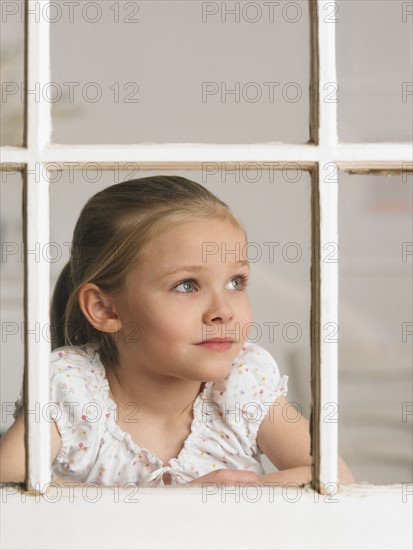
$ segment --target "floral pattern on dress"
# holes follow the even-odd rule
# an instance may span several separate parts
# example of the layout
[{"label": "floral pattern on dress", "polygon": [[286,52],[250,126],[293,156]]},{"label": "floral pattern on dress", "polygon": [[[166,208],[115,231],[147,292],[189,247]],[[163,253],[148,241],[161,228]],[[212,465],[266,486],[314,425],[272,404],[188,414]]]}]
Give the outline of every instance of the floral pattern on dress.
[{"label": "floral pattern on dress", "polygon": [[[166,465],[148,449],[143,448],[133,441],[130,434],[122,431],[115,421],[117,405],[109,398],[109,383],[97,349],[88,345],[57,348],[51,352],[50,373],[50,401],[56,405],[50,408],[50,415],[56,422],[61,438],[61,448],[52,465],[52,479],[64,479],[83,482],[93,482],[109,486],[115,483],[135,483],[142,486],[164,486],[164,474],[171,474],[171,485],[183,484],[220,468],[251,470],[259,475],[264,473],[259,457],[261,452],[256,443],[258,429],[272,403],[281,395],[286,395],[288,390],[288,375],[281,376],[276,362],[269,352],[255,343],[246,342],[233,362],[230,372],[223,380],[206,383],[193,404],[194,417],[190,433],[177,457],[170,460]],[[18,415],[22,402],[22,390],[15,404],[14,418]]]}]

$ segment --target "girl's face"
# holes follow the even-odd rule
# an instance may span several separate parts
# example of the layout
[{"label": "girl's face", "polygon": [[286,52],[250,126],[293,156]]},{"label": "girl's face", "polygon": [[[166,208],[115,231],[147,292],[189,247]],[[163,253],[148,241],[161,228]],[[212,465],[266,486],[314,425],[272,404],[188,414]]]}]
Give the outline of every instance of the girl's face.
[{"label": "girl's face", "polygon": [[[212,220],[204,222],[189,222],[161,234],[148,243],[142,251],[139,262],[128,275],[125,288],[130,311],[120,314],[124,328],[117,341],[121,358],[124,353],[136,361],[137,367],[151,372],[193,381],[206,381],[224,378],[230,371],[232,362],[239,352],[248,335],[249,324],[252,320],[250,305],[245,283],[249,275],[249,269],[244,234],[228,221]],[[200,343],[211,338],[219,338],[233,340],[225,349],[214,349]]]}]

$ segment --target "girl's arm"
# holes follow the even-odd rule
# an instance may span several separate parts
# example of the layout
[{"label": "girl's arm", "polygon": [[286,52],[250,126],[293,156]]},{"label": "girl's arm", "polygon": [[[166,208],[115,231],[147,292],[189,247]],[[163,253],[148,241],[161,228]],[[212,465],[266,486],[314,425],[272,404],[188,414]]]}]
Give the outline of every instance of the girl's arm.
[{"label": "girl's arm", "polygon": [[[271,405],[259,428],[257,436],[257,445],[279,471],[259,476],[261,482],[272,482],[282,484],[294,482],[301,484],[311,482],[311,470],[312,458],[310,452],[311,445],[310,426],[309,421],[298,412],[294,414],[294,408],[284,396],[280,396],[273,405]],[[356,480],[343,459],[339,455],[338,460],[338,483],[356,483]]]},{"label": "girl's arm", "polygon": [[[13,424],[3,436],[0,441],[0,482],[21,483],[25,482],[26,468],[25,437],[24,406],[23,406]],[[53,463],[61,447],[61,437],[54,420],[51,424],[51,464]],[[59,480],[53,480],[53,484],[57,484],[62,487],[69,486],[84,487],[87,483]]]},{"label": "girl's arm", "polygon": [[[0,443],[0,482],[20,483],[25,482],[26,468],[25,432],[24,411],[23,405],[13,424],[1,438]],[[61,443],[61,438],[54,420],[51,424],[51,462],[52,464],[60,449]]]}]

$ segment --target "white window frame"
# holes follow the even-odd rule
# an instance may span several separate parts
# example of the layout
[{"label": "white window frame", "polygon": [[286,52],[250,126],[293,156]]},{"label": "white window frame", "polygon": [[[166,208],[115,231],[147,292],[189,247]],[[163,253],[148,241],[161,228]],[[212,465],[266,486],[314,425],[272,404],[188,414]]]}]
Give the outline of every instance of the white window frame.
[{"label": "white window frame", "polygon": [[[49,326],[50,280],[50,264],[46,261],[36,262],[32,251],[36,242],[49,242],[49,171],[54,163],[81,167],[92,161],[105,168],[136,165],[147,170],[202,169],[203,163],[211,162],[242,166],[248,163],[279,163],[280,170],[292,163],[312,173],[312,242],[321,244],[313,247],[311,274],[311,324],[319,328],[317,337],[311,344],[313,483],[306,486],[297,505],[302,507],[291,511],[291,502],[282,488],[264,488],[254,510],[244,501],[241,505],[227,495],[223,502],[223,488],[207,502],[201,501],[202,488],[144,488],[139,491],[139,511],[123,505],[122,515],[117,515],[116,528],[101,519],[111,516],[119,505],[110,489],[103,490],[99,506],[92,507],[80,488],[64,489],[56,511],[63,508],[64,513],[55,517],[55,533],[65,526],[67,506],[78,521],[85,513],[99,521],[97,529],[88,530],[86,521],[80,536],[65,531],[65,546],[59,546],[59,540],[37,532],[37,523],[49,517],[51,507],[35,505],[51,480],[50,461],[50,424],[41,415],[38,419],[30,411],[49,402],[49,372],[50,342],[25,336],[24,397],[26,413],[26,479],[24,489],[11,484],[1,488],[3,502],[8,502],[9,524],[3,527],[3,542],[10,547],[26,548],[36,532],[38,548],[74,547],[80,539],[84,547],[114,547],[122,541],[124,548],[166,547],[206,547],[217,542],[216,529],[219,529],[221,548],[226,544],[267,547],[276,539],[281,547],[291,547],[292,532],[296,531],[296,513],[300,514],[301,539],[299,533],[292,534],[302,549],[310,531],[312,547],[324,548],[349,547],[357,539],[359,548],[396,548],[395,543],[405,544],[409,540],[412,484],[378,486],[366,484],[342,485],[338,493],[331,497],[332,488],[337,485],[338,423],[323,421],[332,412],[327,403],[338,403],[338,343],[325,342],[321,331],[326,322],[338,324],[338,263],[322,262],[323,243],[338,242],[338,172],[390,171],[400,173],[412,172],[411,143],[337,143],[337,102],[326,102],[325,98],[336,79],[335,24],[330,21],[334,1],[310,0],[312,49],[311,66],[312,84],[318,83],[316,101],[311,107],[311,143],[305,145],[287,144],[223,145],[219,144],[51,145],[51,102],[37,101],[31,92],[39,82],[41,88],[51,80],[49,23],[43,18],[26,17],[26,76],[25,147],[1,147],[1,170],[9,170],[19,165],[23,175],[24,233],[25,248],[24,308],[25,326]],[[354,523],[337,539],[335,522],[328,520],[329,506],[338,497],[342,505],[343,521]],[[169,538],[175,525],[185,528],[185,546],[179,538]],[[285,529],[271,533],[268,526],[275,514]],[[234,517],[238,519],[235,530],[225,531],[229,521]],[[37,0],[26,0],[26,10],[33,12]],[[185,505],[186,521],[182,522],[182,511],[177,502]],[[157,525],[166,518],[172,522],[162,529]],[[133,534],[139,516],[139,541]],[[323,506],[323,523],[319,524],[319,505]],[[131,495],[131,490],[120,489],[120,495]],[[250,526],[252,512],[254,516],[253,539]],[[270,501],[271,493],[277,506],[276,513]],[[69,501],[72,496],[76,501],[76,509]],[[21,518],[25,517],[25,528],[21,529]],[[366,525],[372,528],[366,539]],[[205,529],[203,525],[213,525],[214,529]],[[374,504],[374,515],[368,509]],[[220,505],[220,517],[215,513]]]}]

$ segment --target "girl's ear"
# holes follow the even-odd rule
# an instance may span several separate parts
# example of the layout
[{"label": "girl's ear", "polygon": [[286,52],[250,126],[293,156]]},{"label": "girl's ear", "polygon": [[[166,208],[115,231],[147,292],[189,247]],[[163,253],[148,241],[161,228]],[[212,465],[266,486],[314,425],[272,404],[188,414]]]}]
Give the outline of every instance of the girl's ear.
[{"label": "girl's ear", "polygon": [[87,283],[81,287],[78,293],[78,303],[83,313],[92,326],[98,330],[108,333],[117,332],[122,329],[123,324],[110,298],[96,285],[92,283]]}]

